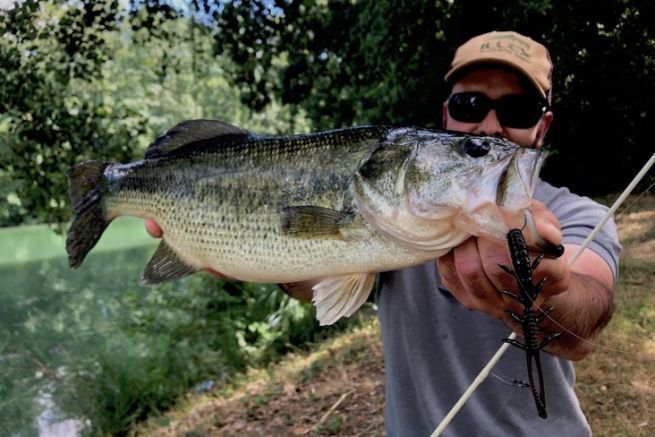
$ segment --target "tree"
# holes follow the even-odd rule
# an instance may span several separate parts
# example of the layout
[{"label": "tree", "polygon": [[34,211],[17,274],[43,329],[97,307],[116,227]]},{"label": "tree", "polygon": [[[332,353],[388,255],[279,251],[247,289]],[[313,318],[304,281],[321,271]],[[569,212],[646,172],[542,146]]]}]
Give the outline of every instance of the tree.
[{"label": "tree", "polygon": [[[166,3],[133,1],[126,8],[114,0],[69,2],[28,0],[19,3],[0,17],[0,70],[3,74],[0,89],[0,201],[0,226],[31,222],[63,222],[71,216],[65,175],[71,166],[84,160],[97,159],[123,162],[140,158],[147,144],[167,129],[184,119],[201,118],[216,118],[264,133],[286,133],[294,129],[309,129],[300,110],[292,111],[270,96],[254,111],[240,103],[241,91],[226,79],[235,68],[227,57],[214,55],[212,29],[188,11],[177,11]],[[277,71],[274,65],[267,76],[272,77]]]},{"label": "tree", "polygon": [[[245,0],[214,9],[217,49],[230,55],[237,65],[236,83],[251,90],[245,101],[254,107],[261,103],[262,90],[271,90],[283,100],[303,107],[318,127],[333,127],[367,123],[415,124],[431,127],[439,125],[442,103],[448,91],[442,80],[456,47],[470,37],[486,31],[514,29],[544,42],[550,49],[555,65],[554,80],[556,121],[549,137],[551,149],[555,152],[545,170],[547,179],[585,193],[596,194],[620,189],[651,152],[648,121],[651,111],[648,98],[655,91],[652,79],[655,54],[655,8],[652,2],[612,0],[599,4],[588,0],[569,2],[554,0],[516,0],[508,2],[363,0],[355,2],[335,1],[267,1]],[[287,65],[273,82],[264,73],[276,58],[286,58]]]},{"label": "tree", "polygon": [[59,221],[68,217],[66,188],[66,170],[81,157],[101,159],[113,158],[124,159],[132,156],[129,139],[143,132],[144,118],[124,105],[109,106],[106,101],[81,98],[77,90],[101,73],[101,66],[109,57],[109,48],[106,40],[107,32],[117,29],[118,1],[98,2],[86,1],[78,7],[68,3],[58,8],[51,3],[26,0],[0,15],[0,32],[3,42],[0,46],[0,62],[4,77],[0,84],[0,152],[3,164],[0,174],[4,195],[11,192],[13,201],[1,212],[0,224],[14,224],[23,220],[26,215],[41,221]]},{"label": "tree", "polygon": [[[65,172],[72,164],[87,159],[133,160],[148,141],[181,118],[208,117],[232,120],[272,133],[306,130],[305,112],[315,128],[330,128],[372,123],[439,127],[442,103],[448,91],[442,80],[456,47],[475,34],[491,30],[514,29],[546,43],[554,60],[554,124],[548,138],[552,154],[543,173],[547,179],[587,194],[607,193],[621,188],[650,153],[649,96],[655,92],[653,81],[655,5],[647,0],[609,0],[600,7],[590,0],[515,0],[511,2],[374,0],[244,0],[226,3],[216,0],[194,0],[178,11],[165,0],[132,1],[124,10],[117,0],[68,2],[25,0],[0,16],[0,67],[4,75],[0,85],[0,195],[0,226],[25,221],[62,221],[69,217]],[[129,68],[143,81],[119,81],[118,59],[122,68]],[[235,104],[238,97],[250,110]]]}]

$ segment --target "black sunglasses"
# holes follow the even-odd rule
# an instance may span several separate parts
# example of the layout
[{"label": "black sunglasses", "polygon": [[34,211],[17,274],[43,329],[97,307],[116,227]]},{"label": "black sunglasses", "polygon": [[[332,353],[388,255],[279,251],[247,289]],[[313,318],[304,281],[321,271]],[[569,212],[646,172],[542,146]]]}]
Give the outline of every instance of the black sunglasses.
[{"label": "black sunglasses", "polygon": [[528,95],[506,95],[498,99],[494,100],[479,92],[463,92],[452,94],[448,99],[448,110],[451,117],[455,120],[468,123],[477,123],[483,121],[491,109],[495,109],[498,120],[502,126],[521,129],[533,127],[549,108],[548,102],[545,98]]}]

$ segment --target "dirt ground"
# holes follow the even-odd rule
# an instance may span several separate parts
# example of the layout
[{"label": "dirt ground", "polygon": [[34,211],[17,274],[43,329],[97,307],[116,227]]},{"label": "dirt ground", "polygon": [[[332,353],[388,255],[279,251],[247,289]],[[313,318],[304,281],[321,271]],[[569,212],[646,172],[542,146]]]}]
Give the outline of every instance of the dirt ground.
[{"label": "dirt ground", "polygon": [[137,433],[158,436],[196,435],[201,436],[258,436],[265,435],[288,436],[308,435],[312,436],[329,435],[368,436],[383,435],[383,360],[377,322],[372,318],[366,325],[321,345],[317,351],[308,354],[290,355],[281,362],[267,370],[251,371],[246,379],[252,381],[229,396],[194,396],[186,400],[178,412],[169,412],[164,423],[159,419],[150,421],[147,429]]},{"label": "dirt ground", "polygon": [[[320,345],[314,352],[291,355],[268,369],[251,371],[243,380],[248,382],[230,392],[218,392],[203,396],[193,395],[181,402],[178,408],[137,428],[135,434],[160,436],[305,435],[374,436],[383,434],[384,378],[383,361],[377,321],[373,317],[363,326]],[[624,248],[620,283],[616,288],[616,311],[613,319],[598,341],[596,351],[589,357],[576,365],[578,375],[576,389],[595,436],[655,436],[655,195],[641,199],[627,211],[616,216]]]}]

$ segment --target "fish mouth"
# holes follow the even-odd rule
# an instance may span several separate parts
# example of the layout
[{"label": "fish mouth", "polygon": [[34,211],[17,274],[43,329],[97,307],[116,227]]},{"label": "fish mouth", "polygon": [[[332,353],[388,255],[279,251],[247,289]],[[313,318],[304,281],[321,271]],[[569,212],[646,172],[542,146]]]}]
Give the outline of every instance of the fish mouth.
[{"label": "fish mouth", "polygon": [[552,258],[556,258],[562,256],[565,250],[564,246],[561,244],[554,244],[546,240],[538,233],[534,219],[531,212],[528,209],[524,210],[525,222],[525,226],[534,240],[537,250],[541,251],[544,255]]},{"label": "fish mouth", "polygon": [[536,149],[518,148],[501,159],[485,167],[474,185],[469,184],[468,194],[474,193],[468,197],[465,208],[461,208],[454,220],[455,227],[465,230],[472,235],[488,237],[503,241],[508,231],[513,228],[522,228],[525,223],[524,211],[529,208],[538,178],[538,174],[543,163],[545,155],[543,151]]},{"label": "fish mouth", "polygon": [[[541,149],[521,149],[517,155],[516,160],[520,176],[531,198],[534,193],[539,174],[548,153]],[[527,158],[522,161],[518,155],[524,154],[530,154]],[[537,152],[535,157],[533,152]]]},{"label": "fish mouth", "polygon": [[540,170],[546,157],[546,152],[540,149],[535,149],[521,148],[514,154],[506,158],[506,164],[502,172],[499,176],[496,186],[496,204],[501,208],[513,210],[526,208],[528,205],[534,193]]}]

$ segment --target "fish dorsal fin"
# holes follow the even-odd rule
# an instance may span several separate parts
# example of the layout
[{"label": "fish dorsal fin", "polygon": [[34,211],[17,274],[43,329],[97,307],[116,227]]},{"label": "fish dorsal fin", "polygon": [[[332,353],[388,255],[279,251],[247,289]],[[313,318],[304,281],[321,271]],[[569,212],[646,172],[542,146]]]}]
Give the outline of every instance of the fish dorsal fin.
[{"label": "fish dorsal fin", "polygon": [[315,306],[317,311],[317,319],[322,326],[332,324],[342,317],[349,317],[366,301],[373,287],[375,280],[375,273],[355,273],[348,275],[328,278],[320,282],[313,287],[313,295],[312,302]]},{"label": "fish dorsal fin", "polygon": [[216,120],[208,120],[200,119],[198,120],[188,120],[180,123],[174,126],[148,146],[145,154],[145,158],[155,158],[177,149],[186,145],[223,136],[227,138],[236,135],[250,135],[248,131],[232,125],[228,123]]},{"label": "fish dorsal fin", "polygon": [[352,213],[316,206],[294,206],[283,208],[281,215],[281,232],[285,235],[301,238],[330,238],[343,239],[347,238],[340,231],[340,227],[351,217]]},{"label": "fish dorsal fin", "polygon": [[183,262],[174,252],[163,239],[152,257],[144,271],[141,282],[146,285],[153,285],[168,281],[185,277],[200,270]]}]

